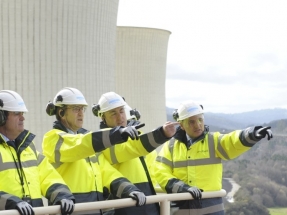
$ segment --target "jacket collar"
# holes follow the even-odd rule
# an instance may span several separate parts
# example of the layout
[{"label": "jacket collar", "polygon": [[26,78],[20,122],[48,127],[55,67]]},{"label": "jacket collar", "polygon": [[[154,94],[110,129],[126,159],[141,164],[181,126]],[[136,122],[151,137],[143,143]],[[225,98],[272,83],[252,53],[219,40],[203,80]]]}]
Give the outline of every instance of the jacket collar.
[{"label": "jacket collar", "polygon": [[68,131],[66,127],[59,121],[55,121],[53,124],[53,128],[56,129],[64,131],[64,132],[68,133]]},{"label": "jacket collar", "polygon": [[[188,147],[186,148],[189,148],[187,139],[186,134],[187,133],[183,130],[182,130],[180,126],[178,126],[176,133],[174,136],[175,139],[183,143]],[[192,142],[195,142],[203,140],[205,136],[209,131],[209,126],[205,125],[204,128],[204,130],[202,134],[198,137],[194,139],[192,139]]]},{"label": "jacket collar", "polygon": [[104,129],[109,127],[103,122],[105,121],[101,121],[100,124],[100,129]]}]

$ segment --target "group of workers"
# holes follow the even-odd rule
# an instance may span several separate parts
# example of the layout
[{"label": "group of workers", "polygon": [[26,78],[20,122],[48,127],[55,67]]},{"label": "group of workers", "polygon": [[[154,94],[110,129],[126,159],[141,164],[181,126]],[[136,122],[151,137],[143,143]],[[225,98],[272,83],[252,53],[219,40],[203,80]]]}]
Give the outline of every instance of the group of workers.
[{"label": "group of workers", "polygon": [[[146,204],[146,196],[156,195],[154,187],[158,184],[165,193],[181,193],[186,192],[191,194],[191,200],[174,202],[177,208],[176,215],[196,214],[201,215],[224,215],[224,210],[222,197],[201,199],[203,191],[219,191],[222,187],[222,160],[230,160],[249,150],[256,143],[266,136],[269,141],[273,136],[270,127],[256,126],[223,134],[216,132],[209,132],[208,127],[204,123],[204,115],[203,106],[193,101],[184,101],[174,113],[174,117],[177,122],[167,122],[150,132],[144,133],[139,130],[145,124],[136,120],[128,120],[126,111],[129,106],[123,98],[114,92],[105,93],[92,108],[93,114],[102,120],[97,131],[90,131],[83,128],[84,113],[88,105],[83,94],[76,88],[67,87],[58,91],[52,102],[47,103],[46,114],[57,117],[51,130],[44,134],[42,145],[42,154],[37,150],[33,141],[35,135],[24,129],[24,113],[28,111],[22,98],[17,92],[9,90],[0,90],[0,210],[6,210],[17,209],[20,215],[34,215],[34,207],[44,206],[42,197],[48,198],[48,205],[60,205],[62,215],[74,214],[75,203],[102,201],[110,199],[131,198],[135,200],[135,206],[131,207],[77,212],[76,214],[95,215],[160,215],[159,204]],[[155,148],[164,145],[158,155]]]}]

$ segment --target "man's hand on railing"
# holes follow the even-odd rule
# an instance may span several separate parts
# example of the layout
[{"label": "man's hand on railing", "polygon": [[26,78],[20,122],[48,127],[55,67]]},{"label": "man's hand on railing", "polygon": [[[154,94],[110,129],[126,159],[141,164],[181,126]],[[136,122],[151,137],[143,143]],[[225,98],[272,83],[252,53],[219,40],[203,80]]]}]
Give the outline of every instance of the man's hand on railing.
[{"label": "man's hand on railing", "polygon": [[199,209],[197,208],[202,208],[202,201],[201,203],[202,194],[203,190],[201,189],[196,188],[198,187],[190,187],[187,191],[191,194],[194,200],[192,202],[192,208]]},{"label": "man's hand on railing", "polygon": [[28,203],[24,201],[22,201],[16,204],[16,208],[20,214],[21,215],[33,215],[35,214],[33,209],[31,205]]},{"label": "man's hand on railing", "polygon": [[128,195],[131,197],[131,198],[137,201],[136,206],[138,207],[142,206],[146,204],[146,197],[144,193],[143,192],[133,191]]},{"label": "man's hand on railing", "polygon": [[68,215],[73,213],[74,209],[74,202],[72,200],[68,199],[63,199],[60,201],[61,209],[61,215]]},{"label": "man's hand on railing", "polygon": [[201,199],[203,190],[199,189],[196,187],[190,187],[187,191],[190,193],[195,200]]}]

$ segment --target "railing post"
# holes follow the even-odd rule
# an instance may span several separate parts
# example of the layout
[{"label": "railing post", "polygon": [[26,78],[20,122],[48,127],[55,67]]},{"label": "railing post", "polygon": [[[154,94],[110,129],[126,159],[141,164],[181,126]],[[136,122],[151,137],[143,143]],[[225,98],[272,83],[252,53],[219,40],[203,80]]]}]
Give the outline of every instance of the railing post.
[{"label": "railing post", "polygon": [[166,200],[164,200],[160,202],[160,215],[170,215],[170,201]]}]

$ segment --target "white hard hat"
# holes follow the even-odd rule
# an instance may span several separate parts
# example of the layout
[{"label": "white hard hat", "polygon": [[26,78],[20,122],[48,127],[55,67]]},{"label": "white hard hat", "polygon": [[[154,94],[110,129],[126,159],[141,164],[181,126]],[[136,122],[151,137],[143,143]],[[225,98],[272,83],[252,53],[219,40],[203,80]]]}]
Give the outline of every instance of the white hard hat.
[{"label": "white hard hat", "polygon": [[58,92],[54,98],[53,103],[56,106],[62,107],[64,105],[83,105],[87,106],[88,104],[85,99],[85,98],[81,92],[77,89],[69,87],[66,87],[64,88]]},{"label": "white hard hat", "polygon": [[125,106],[126,104],[126,103],[122,97],[114,92],[109,92],[104,94],[103,94],[99,100],[98,105],[98,116],[101,117],[103,113],[118,107]]},{"label": "white hard hat", "polygon": [[132,109],[127,103],[124,108],[125,109],[126,119],[129,120],[133,119],[138,120],[139,120],[141,115],[140,114],[138,110],[134,109]]},{"label": "white hard hat", "polygon": [[9,90],[1,90],[0,93],[0,110],[9,111],[24,112],[28,112],[28,111],[22,98],[19,94],[13,91]]},{"label": "white hard hat", "polygon": [[188,101],[181,103],[181,104],[177,111],[178,117],[177,116],[177,121],[183,120],[192,116],[204,113],[202,105],[200,105],[193,101]]}]

